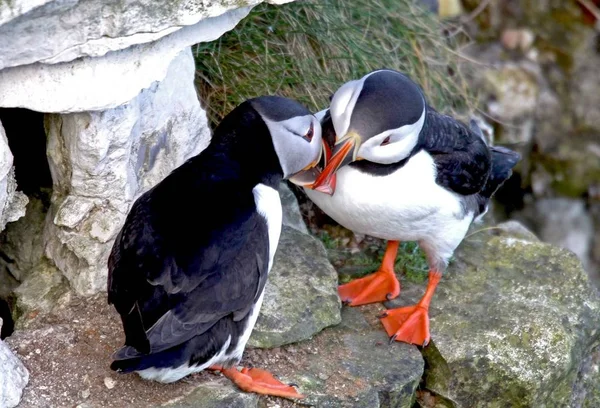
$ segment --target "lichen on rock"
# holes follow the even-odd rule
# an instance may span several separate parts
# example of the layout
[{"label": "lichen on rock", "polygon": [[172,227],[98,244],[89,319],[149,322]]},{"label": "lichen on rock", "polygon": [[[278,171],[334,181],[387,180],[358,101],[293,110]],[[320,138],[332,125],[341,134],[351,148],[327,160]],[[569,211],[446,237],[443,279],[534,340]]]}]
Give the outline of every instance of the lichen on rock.
[{"label": "lichen on rock", "polygon": [[337,274],[329,262],[323,245],[316,238],[284,225],[272,269],[267,280],[262,308],[248,344],[252,347],[271,348],[308,339],[326,327],[338,324],[341,320],[340,313],[341,303],[337,293]]},{"label": "lichen on rock", "polygon": [[[581,263],[573,253],[542,242],[508,236],[496,236],[490,232],[480,231],[467,238],[456,253],[456,258],[439,285],[430,310],[432,342],[423,352],[428,367],[424,376],[426,388],[457,407],[538,406],[568,406],[581,364],[600,339],[600,299],[597,292],[590,283]],[[409,299],[420,291],[406,284],[402,291]]]}]

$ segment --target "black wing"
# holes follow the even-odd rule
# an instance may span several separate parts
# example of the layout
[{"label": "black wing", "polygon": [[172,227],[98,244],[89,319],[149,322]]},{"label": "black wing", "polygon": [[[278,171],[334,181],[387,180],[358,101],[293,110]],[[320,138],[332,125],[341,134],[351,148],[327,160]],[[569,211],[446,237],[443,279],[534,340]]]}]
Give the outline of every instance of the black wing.
[{"label": "black wing", "polygon": [[489,148],[481,136],[470,129],[464,124],[448,116],[443,115],[428,107],[425,123],[420,135],[418,146],[431,154],[436,164],[437,172],[437,184],[462,195],[470,195],[479,192],[485,185],[489,176],[491,165],[491,156]]},{"label": "black wing", "polygon": [[247,315],[266,283],[268,256],[267,224],[256,211],[252,192],[237,185],[235,179],[223,180],[213,173],[192,171],[184,166],[137,200],[114,244],[109,261],[108,298],[121,315],[126,336],[126,346],[117,353],[116,359],[135,357],[141,353],[158,352],[182,343],[212,327],[219,319],[230,315],[237,321]]}]

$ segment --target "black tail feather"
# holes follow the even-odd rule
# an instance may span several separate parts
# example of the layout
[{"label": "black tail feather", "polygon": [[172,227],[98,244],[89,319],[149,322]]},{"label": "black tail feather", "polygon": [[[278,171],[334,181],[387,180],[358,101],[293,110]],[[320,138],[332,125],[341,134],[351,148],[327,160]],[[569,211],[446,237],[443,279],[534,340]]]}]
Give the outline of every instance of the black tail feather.
[{"label": "black tail feather", "polygon": [[500,188],[505,181],[509,179],[512,174],[512,170],[517,163],[521,160],[521,155],[517,152],[511,150],[507,148],[499,146],[490,146],[492,162],[491,171],[485,186],[480,193],[480,195],[488,199]]}]

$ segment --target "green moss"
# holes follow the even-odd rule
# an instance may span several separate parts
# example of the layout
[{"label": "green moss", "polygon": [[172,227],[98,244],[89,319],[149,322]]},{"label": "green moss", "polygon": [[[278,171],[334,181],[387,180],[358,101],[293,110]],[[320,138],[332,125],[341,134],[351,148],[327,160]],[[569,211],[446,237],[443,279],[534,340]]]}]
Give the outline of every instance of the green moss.
[{"label": "green moss", "polygon": [[421,84],[433,105],[441,110],[462,109],[470,103],[472,95],[457,66],[456,56],[450,51],[454,44],[440,36],[441,26],[434,15],[418,7],[410,0],[384,0],[376,2],[369,0],[308,0],[279,5],[260,4],[232,30],[213,42],[199,44],[194,48],[197,64],[197,84],[212,123],[216,123],[235,106],[248,98],[264,94],[277,94],[297,99],[313,111],[321,110],[328,104],[330,95],[344,82],[357,78],[374,69],[389,67],[405,72]]}]

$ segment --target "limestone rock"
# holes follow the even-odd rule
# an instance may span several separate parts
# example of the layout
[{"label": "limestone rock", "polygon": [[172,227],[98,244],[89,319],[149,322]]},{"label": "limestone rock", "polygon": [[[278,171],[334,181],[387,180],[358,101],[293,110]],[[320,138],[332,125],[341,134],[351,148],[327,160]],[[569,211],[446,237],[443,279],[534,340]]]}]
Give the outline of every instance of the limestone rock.
[{"label": "limestone rock", "polygon": [[506,64],[499,67],[485,70],[483,74],[484,86],[491,98],[488,102],[488,108],[491,114],[495,117],[501,118],[501,120],[511,121],[532,114],[535,109],[538,96],[539,88],[536,77],[528,70],[525,67],[513,64]]},{"label": "limestone rock", "polygon": [[[290,363],[271,369],[282,381],[298,383],[299,391],[307,397],[300,403],[321,408],[357,407],[372,408],[410,408],[414,402],[416,389],[422,376],[424,363],[421,355],[416,347],[410,345],[398,343],[389,344],[388,337],[380,325],[373,327],[366,320],[361,309],[345,307],[342,312],[342,323],[338,326],[326,329],[309,341],[282,348],[283,355],[291,355]],[[270,350],[261,350],[263,358],[269,360]]]},{"label": "limestone rock", "polygon": [[21,193],[16,191],[16,183],[14,178],[13,163],[13,157],[8,145],[8,141],[4,129],[0,122],[0,232],[5,228],[6,223],[15,221],[25,214],[25,207],[27,204],[27,197]]},{"label": "limestone rock", "polygon": [[283,218],[282,223],[303,233],[308,233],[308,229],[302,217],[296,197],[288,185],[284,182],[282,182],[279,187],[279,192],[283,210]]},{"label": "limestone rock", "polygon": [[516,218],[526,221],[538,234],[542,241],[551,243],[574,252],[584,264],[584,267],[588,267],[590,260],[590,254],[594,232],[593,219],[587,211],[585,202],[580,199],[558,198],[538,199],[532,206],[527,207],[521,212],[515,215]]},{"label": "limestone rock", "polygon": [[340,322],[340,311],[341,303],[337,294],[337,273],[329,262],[323,244],[315,238],[284,225],[272,269],[269,275],[265,290],[265,294],[261,310],[248,344],[252,347],[271,348],[307,339],[323,329]]},{"label": "limestone rock", "polygon": [[170,408],[193,408],[197,407],[208,408],[257,408],[259,398],[258,394],[242,392],[228,380],[224,381],[216,381],[203,383],[194,389],[194,391],[184,397],[173,402],[161,405],[161,407]]},{"label": "limestone rock", "polygon": [[29,373],[27,369],[11,350],[6,343],[0,340],[0,407],[7,408],[16,407],[21,399],[23,390],[29,381]]},{"label": "limestone rock", "polygon": [[[261,0],[223,1],[204,0],[197,2],[178,0],[158,3],[150,1],[112,0],[107,2],[42,0],[13,0],[0,2],[0,79],[0,107],[22,107],[38,111],[63,113],[110,109],[129,101],[154,82],[163,80],[167,73],[171,60],[183,50],[196,43],[215,40],[225,32],[232,29]],[[271,0],[272,4],[284,3],[290,0]]]},{"label": "limestone rock", "polygon": [[[587,359],[587,365],[584,372],[582,373],[583,391],[583,403],[580,405],[584,408],[592,408],[600,406],[600,346],[595,348],[595,349]],[[576,407],[575,403],[570,406]]]},{"label": "limestone rock", "polygon": [[126,104],[114,109],[61,115],[47,115],[48,156],[54,187],[44,234],[45,253],[68,279],[71,286],[78,294],[91,294],[106,288],[106,263],[114,238],[118,232],[134,199],[166,176],[188,158],[200,152],[208,143],[210,138],[205,112],[201,109],[193,84],[195,67],[190,48],[174,59],[164,80],[141,92],[139,96]]},{"label": "limestone rock", "polygon": [[[164,38],[148,44],[134,45],[121,51],[109,52],[101,58],[83,57],[76,60],[49,65],[41,62],[0,70],[0,106],[9,107],[22,107],[38,111],[62,113],[110,109],[126,103],[157,81],[161,81],[168,75],[168,71],[173,59],[192,44],[216,39],[225,32],[231,29],[250,11],[249,7],[232,10],[219,16],[202,20],[194,25],[183,28]],[[142,6],[154,11],[155,6]]]},{"label": "limestone rock", "polygon": [[[571,252],[544,243],[506,236],[495,236],[488,231],[480,231],[464,241],[436,291],[430,310],[432,342],[424,351],[427,368],[425,375],[425,387],[450,406],[461,407],[489,407],[568,406],[573,396],[573,389],[583,362],[600,339],[600,298],[591,285],[579,260]],[[424,287],[404,284],[399,301],[390,302],[390,306],[412,303],[422,295]]]},{"label": "limestone rock", "polygon": [[34,316],[41,312],[47,313],[57,306],[63,305],[70,300],[71,296],[68,283],[63,274],[46,260],[41,260],[30,272],[14,291],[17,300],[16,305],[17,314],[21,317],[17,321],[18,327],[24,327],[28,325],[30,313]]},{"label": "limestone rock", "polygon": [[[156,3],[149,1],[115,0],[103,2],[84,1],[68,2],[53,0],[12,0],[0,3],[0,37],[4,39],[0,47],[0,69],[39,62],[50,64],[69,61],[83,57],[95,57],[102,56],[111,51],[120,50],[133,45],[152,42],[188,26],[192,26],[208,18],[219,16],[229,10],[259,4],[260,0],[228,1],[207,1],[191,2],[183,0]],[[271,3],[283,3],[286,1],[271,1]]]}]

